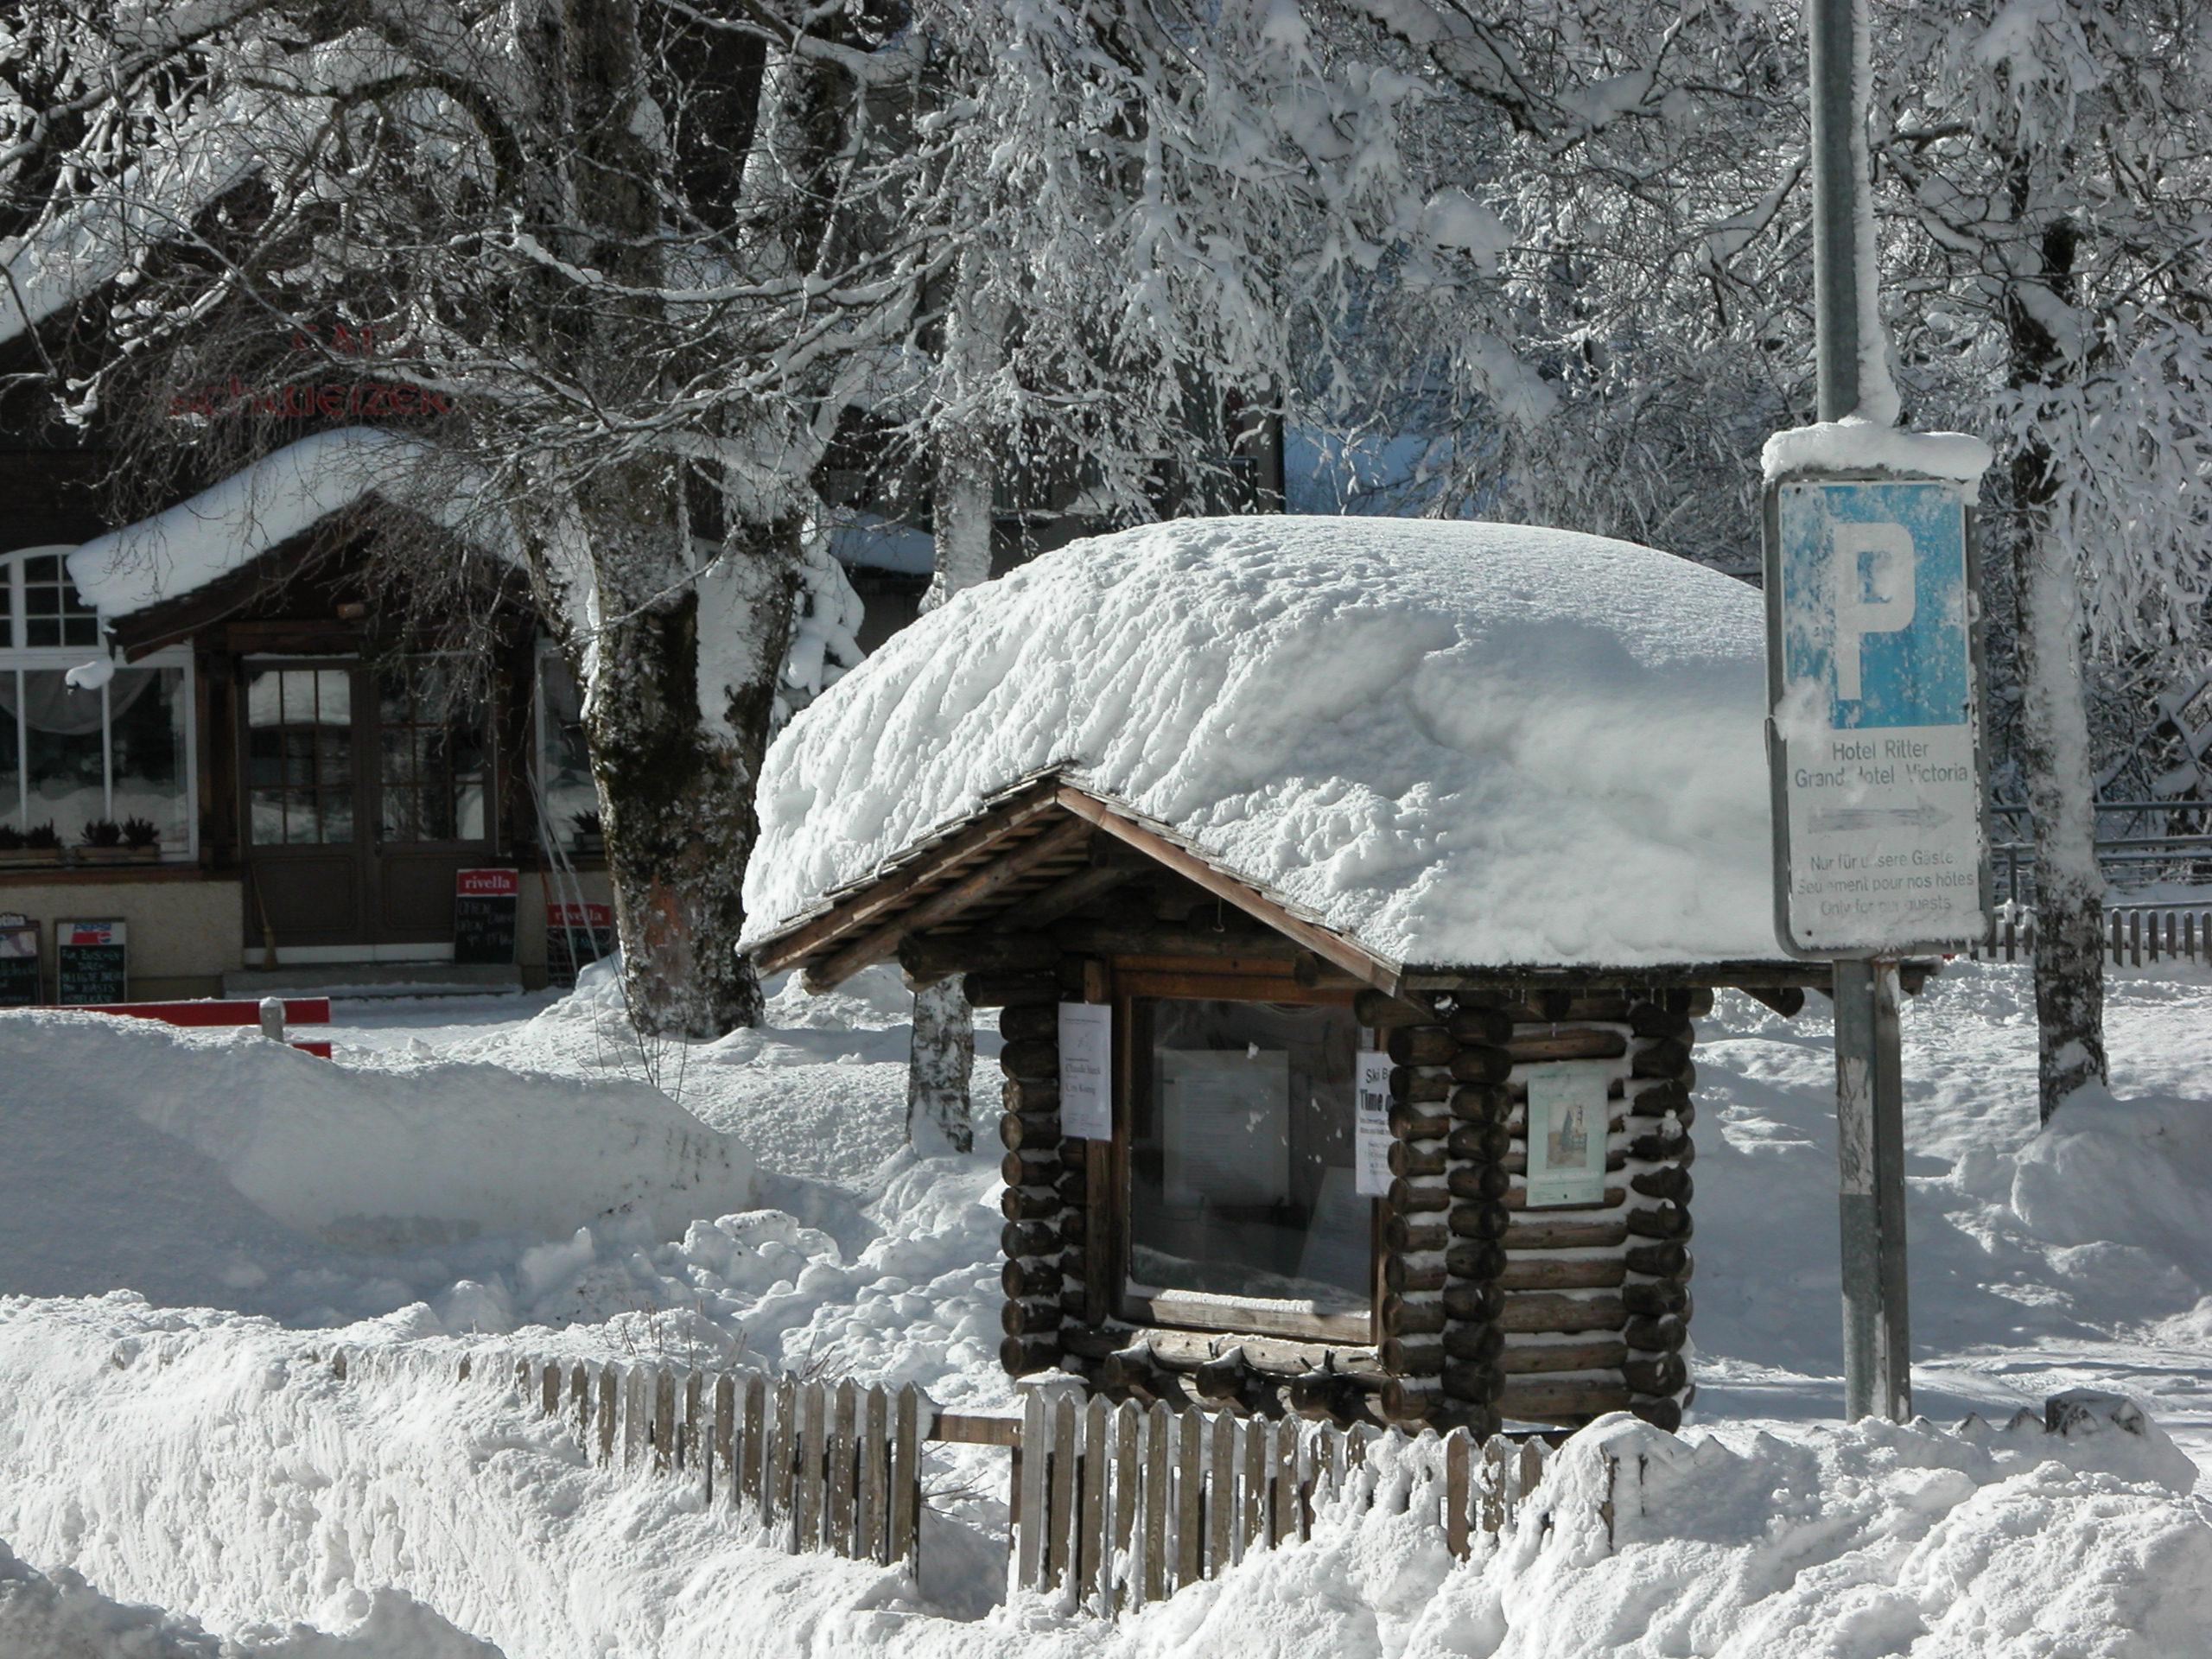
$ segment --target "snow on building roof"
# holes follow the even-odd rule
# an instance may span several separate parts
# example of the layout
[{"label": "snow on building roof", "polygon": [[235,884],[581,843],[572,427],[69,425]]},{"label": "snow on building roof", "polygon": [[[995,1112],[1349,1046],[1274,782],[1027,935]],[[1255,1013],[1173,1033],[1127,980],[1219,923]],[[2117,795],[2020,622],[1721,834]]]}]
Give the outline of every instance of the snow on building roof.
[{"label": "snow on building roof", "polygon": [[[308,435],[249,465],[232,476],[171,508],[85,543],[68,556],[68,569],[80,597],[110,623],[207,587],[372,493],[407,490],[407,499],[449,527],[504,524],[504,519],[478,514],[474,479],[439,477],[427,488],[422,477],[437,453],[423,440],[369,428],[349,427]],[[460,470],[449,463],[436,469],[442,474]]]},{"label": "snow on building roof", "polygon": [[1772,931],[1761,600],[1750,588],[1684,560],[1616,540],[1529,527],[1422,521],[1272,517],[1172,522],[1070,545],[922,617],[798,717],[769,752],[758,798],[763,831],[746,880],[748,946],[760,944],[1024,778],[1058,766],[1069,783],[1166,827],[1209,861],[1399,967],[1673,966],[1778,958]]}]

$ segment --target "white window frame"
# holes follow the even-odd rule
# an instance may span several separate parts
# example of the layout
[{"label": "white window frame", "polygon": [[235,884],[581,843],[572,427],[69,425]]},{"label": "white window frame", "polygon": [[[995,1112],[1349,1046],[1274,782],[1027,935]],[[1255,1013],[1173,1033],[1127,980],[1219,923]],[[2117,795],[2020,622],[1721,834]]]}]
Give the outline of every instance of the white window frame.
[{"label": "white window frame", "polygon": [[[13,675],[20,671],[65,671],[107,658],[108,644],[30,647],[21,643],[28,624],[25,610],[26,568],[30,558],[49,554],[65,558],[74,546],[64,544],[26,547],[0,553],[0,583],[7,600],[4,620],[0,621],[0,674]],[[181,849],[162,842],[160,859],[162,864],[196,863],[199,854],[198,704],[194,654],[187,645],[160,649],[127,664],[130,669],[181,669],[180,696],[185,700],[184,744],[185,845]],[[15,799],[0,799],[0,818],[29,829],[27,714],[19,684],[13,698],[16,765]],[[113,820],[113,757],[108,686],[103,684],[97,692],[102,702],[103,817]]]}]

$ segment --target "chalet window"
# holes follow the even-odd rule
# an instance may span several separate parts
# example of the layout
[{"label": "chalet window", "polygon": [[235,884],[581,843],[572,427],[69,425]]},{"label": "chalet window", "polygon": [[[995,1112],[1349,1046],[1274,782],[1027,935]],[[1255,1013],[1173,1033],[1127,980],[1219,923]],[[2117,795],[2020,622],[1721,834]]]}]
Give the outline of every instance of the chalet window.
[{"label": "chalet window", "polygon": [[582,694],[573,674],[556,648],[548,643],[540,649],[537,706],[538,747],[537,776],[541,846],[577,850],[576,817],[582,813],[598,813],[599,801],[589,764],[589,753],[582,726]]},{"label": "chalet window", "polygon": [[24,830],[50,823],[64,843],[77,843],[86,825],[97,819],[145,818],[156,825],[164,857],[187,859],[192,855],[192,690],[189,652],[159,652],[115,672],[105,686],[86,690],[68,686],[67,672],[95,658],[100,645],[97,616],[78,601],[63,563],[66,548],[44,548],[0,556],[0,822]]},{"label": "chalet window", "polygon": [[1373,1202],[1356,1193],[1353,1123],[1358,1027],[1346,999],[1318,997],[1284,985],[1287,1001],[1135,995],[1128,1002],[1130,1033],[1127,1147],[1128,1241],[1123,1313],[1162,1323],[1365,1342],[1370,1338],[1375,1265]]}]

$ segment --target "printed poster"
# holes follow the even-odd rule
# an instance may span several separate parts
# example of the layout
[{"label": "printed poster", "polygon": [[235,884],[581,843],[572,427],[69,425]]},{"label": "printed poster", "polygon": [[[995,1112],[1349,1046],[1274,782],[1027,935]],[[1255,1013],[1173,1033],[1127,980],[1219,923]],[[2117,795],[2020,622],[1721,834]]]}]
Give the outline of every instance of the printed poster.
[{"label": "printed poster", "polygon": [[1610,1067],[1605,1065],[1561,1063],[1529,1069],[1526,1125],[1528,1207],[1535,1208],[1598,1205],[1604,1202],[1609,1118]]},{"label": "printed poster", "polygon": [[1111,1005],[1063,1002],[1058,1007],[1061,1134],[1071,1138],[1109,1140],[1113,1133],[1111,1082]]},{"label": "printed poster", "polygon": [[1362,1050],[1357,1058],[1355,1128],[1356,1192],[1363,1197],[1387,1197],[1391,1179],[1388,1160],[1391,1135],[1389,1122],[1391,1061],[1387,1052]]}]

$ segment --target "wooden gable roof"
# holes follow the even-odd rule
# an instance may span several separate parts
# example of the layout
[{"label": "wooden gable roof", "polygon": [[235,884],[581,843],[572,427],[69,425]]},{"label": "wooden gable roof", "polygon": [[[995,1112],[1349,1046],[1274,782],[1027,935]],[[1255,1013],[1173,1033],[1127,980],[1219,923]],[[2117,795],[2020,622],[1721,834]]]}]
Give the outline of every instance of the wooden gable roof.
[{"label": "wooden gable roof", "polygon": [[[1794,1013],[1804,988],[1826,988],[1830,977],[1827,963],[1774,961],[1606,969],[1400,963],[1385,959],[1208,856],[1172,830],[1065,781],[1057,766],[1029,777],[989,799],[971,815],[942,827],[866,877],[824,895],[820,903],[753,948],[763,973],[798,969],[810,990],[826,990],[874,963],[899,958],[922,978],[938,976],[929,964],[960,963],[982,935],[1004,936],[1062,925],[1118,888],[1147,875],[1172,874],[1257,923],[1283,945],[1388,993],[1445,989],[1481,982],[1734,986]],[[1083,928],[1091,947],[1111,950],[1114,929],[1110,925]]]}]

